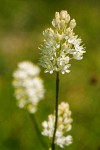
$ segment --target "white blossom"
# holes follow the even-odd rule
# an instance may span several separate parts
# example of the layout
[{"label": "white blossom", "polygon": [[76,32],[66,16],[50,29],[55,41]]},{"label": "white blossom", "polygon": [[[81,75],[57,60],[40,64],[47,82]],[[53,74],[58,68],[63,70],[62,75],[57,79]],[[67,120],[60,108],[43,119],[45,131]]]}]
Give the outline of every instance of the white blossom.
[{"label": "white blossom", "polygon": [[[55,144],[56,144],[62,148],[65,146],[67,146],[71,144],[72,142],[72,136],[67,133],[68,132],[71,130],[72,126],[71,124],[73,120],[71,117],[71,111],[69,109],[69,104],[64,102],[63,102],[59,105],[58,106],[58,120],[56,133],[55,140]],[[52,139],[54,131],[55,119],[55,115],[53,114],[54,115],[49,115],[48,117],[48,121],[44,121],[42,124],[43,128],[42,135],[47,136],[51,139]]]},{"label": "white blossom", "polygon": [[61,71],[62,74],[71,72],[70,71],[69,68],[71,65],[70,63],[72,59],[80,60],[83,59],[83,55],[85,52],[84,48],[82,44],[82,40],[76,35],[75,34],[73,30],[75,28],[76,24],[76,23],[75,19],[70,20],[70,16],[67,11],[63,10],[60,13],[58,12],[55,13],[55,17],[52,22],[52,28],[48,28],[44,31],[43,32],[44,39],[43,43],[40,47],[41,52],[40,65],[45,68],[45,72],[53,73],[55,71]]},{"label": "white blossom", "polygon": [[23,61],[25,62],[20,62],[18,65],[18,67],[14,73],[13,74],[13,85],[15,89],[15,96],[17,100],[17,105],[21,108],[25,108],[31,113],[35,113],[37,109],[38,102],[43,99],[44,95],[44,91],[45,91],[44,89],[43,80],[39,77],[40,69],[39,67],[28,61]]}]

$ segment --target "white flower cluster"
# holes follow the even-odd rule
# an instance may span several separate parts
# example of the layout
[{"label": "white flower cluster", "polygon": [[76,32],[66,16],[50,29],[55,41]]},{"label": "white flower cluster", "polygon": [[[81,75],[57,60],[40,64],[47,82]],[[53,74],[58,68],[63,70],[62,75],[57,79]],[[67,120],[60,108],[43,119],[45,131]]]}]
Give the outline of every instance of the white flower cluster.
[{"label": "white flower cluster", "polygon": [[83,53],[85,53],[85,51],[83,45],[81,45],[82,41],[73,31],[76,25],[75,19],[70,20],[70,16],[67,11],[62,10],[60,13],[58,12],[55,13],[55,17],[52,22],[53,28],[47,28],[43,33],[44,37],[44,41],[40,48],[39,49],[41,50],[41,54],[40,65],[45,68],[46,68],[45,72],[48,72],[52,74],[55,71],[61,71],[62,74],[70,72],[69,67],[72,65],[69,63],[71,59],[81,60],[83,57]]},{"label": "white flower cluster", "polygon": [[40,71],[39,67],[35,65],[28,61],[25,61],[20,63],[19,62],[17,70],[13,73],[14,80],[13,81],[13,85],[15,89],[15,96],[17,100],[17,103],[20,108],[25,108],[31,113],[35,113],[37,109],[37,105],[40,100],[44,97],[44,93],[45,89],[44,91],[43,81],[39,76]]},{"label": "white flower cluster", "polygon": [[[71,117],[71,111],[69,109],[69,105],[70,104],[63,102],[59,105],[58,106],[58,121],[56,133],[55,140],[55,144],[56,144],[62,148],[65,146],[67,146],[72,143],[72,136],[67,134],[67,132],[71,130],[72,126],[71,125],[72,121],[73,121]],[[52,138],[53,136],[55,121],[55,115],[49,115],[48,117],[48,121],[44,121],[42,124],[43,128],[43,132],[41,133],[45,136],[49,136],[47,137]]]}]

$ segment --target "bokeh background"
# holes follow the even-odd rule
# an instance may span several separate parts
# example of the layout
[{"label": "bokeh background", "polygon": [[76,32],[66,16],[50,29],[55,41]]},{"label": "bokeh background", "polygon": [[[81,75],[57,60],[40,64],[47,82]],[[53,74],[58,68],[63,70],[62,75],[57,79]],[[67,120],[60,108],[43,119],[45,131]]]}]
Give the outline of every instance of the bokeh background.
[{"label": "bokeh background", "polygon": [[[71,133],[70,133],[73,137],[73,144],[63,149],[68,150],[100,150],[100,0],[36,0],[0,0],[0,150],[44,150],[39,142],[39,138],[36,133],[27,111],[19,109],[16,105],[16,100],[14,96],[13,97],[14,90],[11,83],[12,81],[12,72],[16,69],[17,63],[21,61],[28,60],[33,62],[37,64],[40,56],[38,48],[41,43],[43,39],[42,32],[46,28],[51,26],[51,22],[54,17],[55,11],[67,10],[71,17],[76,19],[77,25],[74,32],[80,36],[85,44],[86,49],[87,53],[84,55],[84,59],[81,61],[72,61],[71,72],[72,73],[64,75],[60,75],[60,96],[59,101],[66,101],[70,104],[70,108],[72,112],[73,122],[73,127]],[[36,118],[39,124],[40,129],[42,129],[41,124],[42,121],[47,119],[48,114],[52,113],[54,109],[55,93],[55,74],[52,75],[48,74],[44,74],[44,69],[41,68],[41,76],[44,80],[45,87],[46,89],[45,100],[40,102],[38,111],[36,114]],[[47,138],[43,137],[45,141],[49,144]]]}]

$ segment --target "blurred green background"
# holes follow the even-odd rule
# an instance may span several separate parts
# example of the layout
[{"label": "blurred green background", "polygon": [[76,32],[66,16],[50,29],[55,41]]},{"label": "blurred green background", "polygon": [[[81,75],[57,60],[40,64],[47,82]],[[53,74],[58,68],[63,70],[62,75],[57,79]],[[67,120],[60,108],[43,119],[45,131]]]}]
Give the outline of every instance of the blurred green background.
[{"label": "blurred green background", "polygon": [[[0,0],[0,150],[44,150],[39,142],[39,138],[37,135],[27,112],[18,108],[16,105],[16,100],[14,96],[13,97],[14,90],[11,84],[12,80],[12,74],[16,67],[18,62],[26,60],[29,60],[37,64],[38,64],[39,54],[38,48],[43,40],[42,31],[47,28],[51,26],[51,22],[54,17],[55,11],[67,10],[71,17],[76,19],[77,25],[74,32],[80,36],[85,44],[86,49],[87,53],[84,55],[84,59],[81,61],[72,61],[71,72],[72,73],[64,75],[60,75],[60,101],[65,101],[69,102],[72,113],[73,120],[73,127],[71,133],[73,137],[73,144],[63,149],[68,150],[100,150],[100,0],[35,0]],[[55,93],[55,74],[52,75],[48,74],[44,74],[42,67],[41,75],[44,80],[45,87],[46,89],[45,100],[40,102],[38,112],[36,113],[36,117],[39,124],[40,129],[42,129],[41,124],[42,121],[47,119],[48,114],[52,113],[54,109]],[[47,142],[49,144],[47,138],[43,137]]]}]

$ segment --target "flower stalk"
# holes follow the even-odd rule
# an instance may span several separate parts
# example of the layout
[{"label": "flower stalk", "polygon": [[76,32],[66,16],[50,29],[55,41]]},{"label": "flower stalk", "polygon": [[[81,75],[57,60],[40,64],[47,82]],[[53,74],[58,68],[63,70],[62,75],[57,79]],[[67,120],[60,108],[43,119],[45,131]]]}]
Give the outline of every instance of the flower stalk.
[{"label": "flower stalk", "polygon": [[38,124],[35,118],[35,115],[33,114],[29,114],[32,122],[34,126],[35,130],[36,131],[40,142],[43,148],[47,150],[48,149],[47,145],[43,139],[41,135],[40,128],[39,130]]},{"label": "flower stalk", "polygon": [[56,98],[55,111],[55,124],[54,131],[53,135],[52,142],[51,146],[52,150],[55,150],[55,142],[54,144],[56,132],[57,128],[58,116],[58,107],[59,93],[59,72],[57,72],[56,75]]}]

